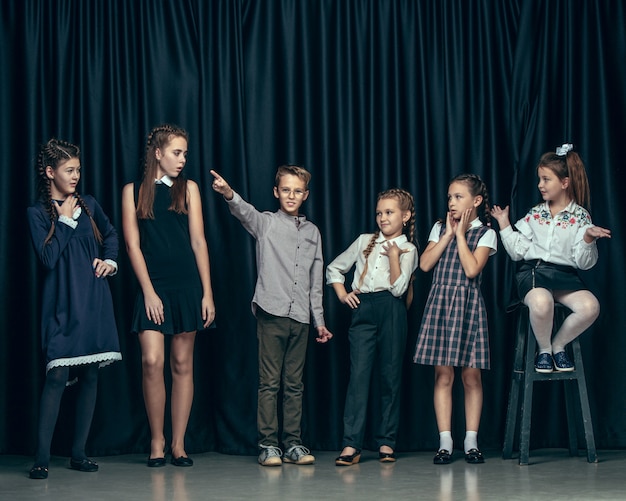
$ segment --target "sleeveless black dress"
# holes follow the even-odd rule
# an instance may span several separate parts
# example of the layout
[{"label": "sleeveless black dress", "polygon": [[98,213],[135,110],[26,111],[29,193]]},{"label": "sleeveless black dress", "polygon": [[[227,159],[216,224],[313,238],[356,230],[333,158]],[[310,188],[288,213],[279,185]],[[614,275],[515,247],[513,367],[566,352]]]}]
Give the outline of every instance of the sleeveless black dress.
[{"label": "sleeveless black dress", "polygon": [[[154,330],[169,335],[200,330],[204,328],[202,319],[201,302],[203,291],[194,253],[191,247],[188,218],[187,214],[180,214],[168,209],[171,203],[170,189],[166,184],[156,183],[153,210],[155,219],[138,219],[140,238],[140,244],[152,283],[164,306],[164,324],[158,325],[147,318],[142,291],[140,287],[135,302],[132,326],[132,332],[139,332],[145,330]],[[138,198],[139,184],[134,184],[135,202]]]}]

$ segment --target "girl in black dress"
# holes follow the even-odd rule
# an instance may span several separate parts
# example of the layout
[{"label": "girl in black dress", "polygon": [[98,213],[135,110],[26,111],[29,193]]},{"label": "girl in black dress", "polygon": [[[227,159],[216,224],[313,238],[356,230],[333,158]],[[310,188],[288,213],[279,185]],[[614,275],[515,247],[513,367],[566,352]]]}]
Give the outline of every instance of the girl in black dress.
[{"label": "girl in black dress", "polygon": [[46,379],[41,398],[38,433],[38,446],[34,465],[30,472],[30,479],[47,479],[51,442],[64,390],[69,381],[71,367],[80,381],[76,412],[76,426],[70,462],[71,469],[87,472],[98,471],[98,465],[86,457],[85,446],[96,402],[98,368],[121,358],[110,290],[105,278],[117,272],[118,237],[114,228],[95,199],[90,196],[80,196],[76,189],[81,174],[80,151],[78,146],[52,138],[40,150],[37,161],[37,172],[39,180],[39,201],[27,211],[33,247],[45,269],[42,305],[42,346],[46,361]]},{"label": "girl in black dress", "polygon": [[193,399],[193,353],[196,331],[208,327],[214,319],[215,311],[210,276],[209,254],[205,237],[200,194],[197,184],[182,177],[182,171],[186,162],[188,135],[183,129],[169,125],[155,127],[149,134],[142,180],[140,184],[130,183],[124,187],[122,199],[123,227],[128,254],[140,286],[134,309],[132,331],[137,332],[142,351],[143,389],[145,404],[151,431],[151,445],[147,465],[153,467],[165,466],[165,450],[164,419],[166,396],[163,371],[165,363],[165,336],[171,340],[170,365],[172,374],[171,407],[172,420],[171,463],[177,466],[192,466],[193,462],[185,451],[184,438]]}]

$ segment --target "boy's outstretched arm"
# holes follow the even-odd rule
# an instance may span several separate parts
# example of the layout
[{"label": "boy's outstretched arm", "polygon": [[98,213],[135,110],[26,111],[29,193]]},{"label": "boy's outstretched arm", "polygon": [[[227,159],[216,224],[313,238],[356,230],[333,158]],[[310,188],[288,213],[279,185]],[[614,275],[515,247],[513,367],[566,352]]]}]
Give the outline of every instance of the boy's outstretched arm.
[{"label": "boy's outstretched arm", "polygon": [[232,200],[234,193],[232,189],[226,181],[214,170],[210,170],[210,172],[214,178],[212,185],[213,190],[223,195],[226,200]]}]

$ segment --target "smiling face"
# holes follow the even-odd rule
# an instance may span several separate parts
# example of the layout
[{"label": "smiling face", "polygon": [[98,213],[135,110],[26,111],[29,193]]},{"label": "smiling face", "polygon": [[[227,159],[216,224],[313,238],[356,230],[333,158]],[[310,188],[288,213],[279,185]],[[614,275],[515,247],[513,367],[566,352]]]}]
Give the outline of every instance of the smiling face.
[{"label": "smiling face", "polygon": [[308,198],[309,192],[306,186],[306,182],[296,175],[292,174],[282,174],[278,184],[279,185],[273,188],[274,196],[279,200],[280,208],[282,211],[291,216],[298,216],[301,205]]},{"label": "smiling face", "polygon": [[76,193],[76,187],[80,178],[80,159],[76,158],[71,158],[58,164],[56,169],[50,166],[46,166],[46,176],[51,180],[50,187],[50,194],[53,199],[60,200],[65,200],[70,195]]},{"label": "smiling face", "polygon": [[184,137],[174,136],[168,144],[163,148],[157,148],[154,153],[158,163],[157,174],[157,179],[159,179],[164,175],[174,178],[178,177],[186,164],[187,150],[187,141]]},{"label": "smiling face", "polygon": [[376,221],[379,229],[385,238],[389,240],[400,236],[403,232],[404,223],[409,221],[411,214],[408,210],[403,211],[400,207],[399,201],[395,198],[382,198],[377,202],[376,211]]},{"label": "smiling face", "polygon": [[452,218],[459,221],[464,211],[468,209],[472,209],[472,220],[477,216],[477,208],[482,203],[483,197],[480,195],[473,196],[470,192],[468,185],[462,182],[454,182],[450,184],[448,191],[448,209]]},{"label": "smiling face", "polygon": [[568,189],[569,185],[569,178],[560,179],[552,169],[545,167],[538,167],[537,171],[539,180],[538,187],[544,201],[560,204],[567,204],[569,201]]}]

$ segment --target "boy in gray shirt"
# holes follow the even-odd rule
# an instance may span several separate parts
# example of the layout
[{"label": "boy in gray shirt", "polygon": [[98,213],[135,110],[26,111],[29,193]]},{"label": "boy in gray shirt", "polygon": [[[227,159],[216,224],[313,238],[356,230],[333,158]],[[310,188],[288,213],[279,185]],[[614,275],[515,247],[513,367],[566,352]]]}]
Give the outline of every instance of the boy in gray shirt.
[{"label": "boy in gray shirt", "polygon": [[[311,174],[300,166],[287,165],[278,167],[273,192],[281,207],[275,212],[260,212],[240,197],[219,174],[211,170],[214,180],[211,188],[224,196],[230,211],[256,240],[256,260],[258,276],[251,308],[256,317],[259,354],[259,377],[257,422],[259,438],[259,464],[266,466],[280,466],[283,462],[299,464],[314,464],[315,458],[301,443],[301,428],[303,383],[302,378],[306,355],[310,318],[318,333],[317,342],[326,343],[333,335],[325,326],[323,311],[323,261],[321,237],[318,228],[298,212],[309,193],[308,186]],[[283,388],[283,424],[282,441],[285,453],[279,448],[278,431],[277,398],[282,376]]]}]

